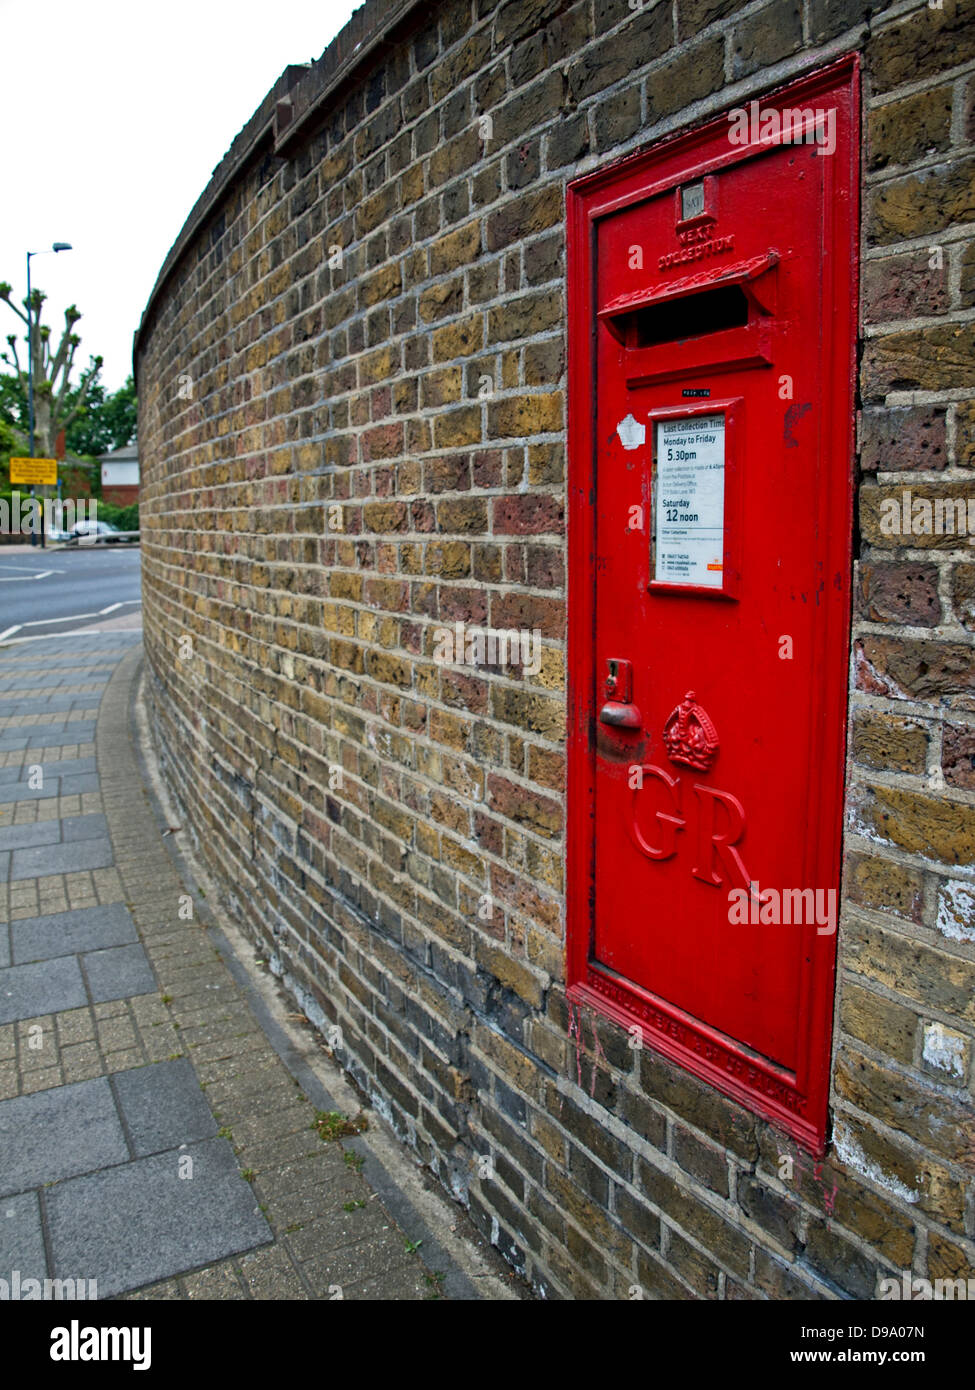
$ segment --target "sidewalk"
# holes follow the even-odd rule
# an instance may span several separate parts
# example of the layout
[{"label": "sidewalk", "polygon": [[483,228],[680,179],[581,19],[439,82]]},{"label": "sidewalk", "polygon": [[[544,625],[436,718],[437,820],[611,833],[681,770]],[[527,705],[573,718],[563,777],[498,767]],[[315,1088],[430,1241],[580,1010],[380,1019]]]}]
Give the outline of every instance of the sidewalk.
[{"label": "sidewalk", "polygon": [[251,974],[185,878],[186,863],[168,850],[154,801],[142,778],[131,708],[141,660],[141,633],[109,629],[97,634],[0,647],[0,1280],[95,1280],[99,1299],[123,1296],[174,1299],[492,1299],[518,1297],[494,1252],[478,1244],[460,1209],[429,1190],[373,1114],[364,1134],[321,1137],[314,1123],[323,1112],[353,1113],[359,1104],[307,1034],[284,1024],[284,1008]]}]

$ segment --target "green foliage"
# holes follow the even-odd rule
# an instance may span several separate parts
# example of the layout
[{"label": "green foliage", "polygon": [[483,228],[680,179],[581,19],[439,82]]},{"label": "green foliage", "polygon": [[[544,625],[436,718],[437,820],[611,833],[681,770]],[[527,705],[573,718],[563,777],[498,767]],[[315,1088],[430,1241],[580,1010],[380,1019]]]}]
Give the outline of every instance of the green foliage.
[{"label": "green foliage", "polygon": [[123,531],[139,530],[139,503],[134,503],[124,507],[120,507],[98,500],[97,507],[97,520],[105,521]]},{"label": "green foliage", "polygon": [[91,466],[79,463],[69,458],[59,465],[58,474],[62,495],[66,498],[75,498],[100,497],[100,465]]},{"label": "green foliage", "polygon": [[23,441],[13,427],[0,417],[0,489],[6,489],[9,485],[9,461],[11,456],[19,456],[23,447]]},{"label": "green foliage", "polygon": [[367,1117],[361,1112],[352,1119],[337,1111],[327,1112],[316,1111],[315,1119],[310,1127],[317,1130],[320,1137],[327,1142],[333,1141],[345,1136],[359,1134],[368,1128]]},{"label": "green foliage", "polygon": [[0,377],[0,420],[8,425],[16,425],[24,431],[28,429],[27,379],[24,374],[8,373]]},{"label": "green foliage", "polygon": [[[78,413],[65,432],[65,446],[68,453],[91,458],[135,442],[137,423],[137,401],[133,376],[129,376],[124,385],[113,393],[107,393],[98,380],[85,388],[86,377],[92,372],[95,358],[77,386],[67,392],[60,412],[65,417],[81,402]],[[21,437],[13,450],[15,454],[21,449],[26,453],[29,428],[27,373],[8,372],[0,376],[0,426],[15,427]],[[5,451],[4,435],[0,431],[0,463],[6,463],[10,450]],[[46,384],[35,382],[35,394],[39,397]]]},{"label": "green foliage", "polygon": [[[15,376],[0,376],[0,489],[6,489],[9,485],[9,461],[11,456],[20,456],[27,453],[27,427],[19,428],[20,414],[20,397],[19,384]],[[23,417],[26,422],[27,416],[25,403]]]},{"label": "green foliage", "polygon": [[[121,531],[139,531],[139,507],[137,502],[125,507],[119,507],[97,500],[97,519],[109,523]],[[0,503],[6,503],[8,514],[13,515],[12,492],[16,491],[20,494],[22,514],[26,509],[26,499],[30,489],[26,486],[12,489],[5,482],[0,488]],[[86,508],[90,499],[85,498]],[[63,500],[67,500],[66,493]]]},{"label": "green foliage", "polygon": [[83,456],[96,456],[132,443],[135,439],[137,422],[137,402],[134,379],[131,375],[118,391],[107,395],[99,383],[90,389],[77,418],[66,431],[66,446],[69,451]]},{"label": "green foliage", "polygon": [[[132,376],[118,391],[106,395],[104,388],[98,381],[89,387],[76,417],[65,431],[65,444],[67,452],[83,457],[93,457],[134,442],[137,420],[137,400]],[[29,414],[27,396],[27,379],[25,374],[9,373],[0,377],[0,422],[16,427],[26,439],[29,428]],[[81,385],[67,392],[61,411],[65,415],[75,408],[83,389],[84,375]],[[35,394],[40,395],[42,384],[36,384]]]}]

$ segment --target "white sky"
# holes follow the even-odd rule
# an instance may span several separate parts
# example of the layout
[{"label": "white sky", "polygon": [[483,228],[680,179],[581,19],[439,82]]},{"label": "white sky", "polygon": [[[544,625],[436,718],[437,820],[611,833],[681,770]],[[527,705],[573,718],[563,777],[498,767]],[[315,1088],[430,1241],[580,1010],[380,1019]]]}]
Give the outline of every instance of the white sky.
[{"label": "white sky", "polygon": [[[316,60],[362,0],[167,0],[163,5],[131,0],[0,0],[0,51],[4,53],[3,94],[8,136],[4,139],[0,204],[0,279],[10,282],[18,306],[26,293],[26,251],[47,250],[55,240],[71,243],[73,251],[31,258],[32,283],[47,293],[43,320],[59,338],[65,307],[74,302],[82,313],[73,380],[92,354],[103,355],[102,380],[109,391],[119,388],[131,370],[132,338],[163,260],[212,171],[287,64]],[[6,335],[26,329],[4,304],[0,302],[0,348],[6,352]]]}]

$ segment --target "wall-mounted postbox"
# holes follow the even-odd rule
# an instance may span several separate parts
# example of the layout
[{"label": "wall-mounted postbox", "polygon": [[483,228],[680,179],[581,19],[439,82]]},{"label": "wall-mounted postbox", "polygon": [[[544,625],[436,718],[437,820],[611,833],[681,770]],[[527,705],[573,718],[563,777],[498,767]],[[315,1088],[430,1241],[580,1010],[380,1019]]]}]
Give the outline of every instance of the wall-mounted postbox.
[{"label": "wall-mounted postbox", "polygon": [[607,170],[579,179],[569,189],[570,393],[570,533],[569,980],[572,997],[641,1029],[643,1041],[821,1151],[825,1139],[840,864],[851,569],[857,267],[858,69],[851,58]]}]

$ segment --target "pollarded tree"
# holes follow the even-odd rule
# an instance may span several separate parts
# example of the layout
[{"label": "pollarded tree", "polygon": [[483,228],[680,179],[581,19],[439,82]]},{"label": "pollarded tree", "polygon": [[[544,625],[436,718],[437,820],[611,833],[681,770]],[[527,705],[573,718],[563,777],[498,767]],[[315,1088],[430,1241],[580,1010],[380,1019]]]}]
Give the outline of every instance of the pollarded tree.
[{"label": "pollarded tree", "polygon": [[[65,312],[65,324],[56,351],[51,350],[51,329],[40,322],[42,307],[46,297],[40,290],[33,289],[31,299],[35,431],[35,453],[41,457],[54,457],[58,433],[69,426],[83,410],[88,393],[96,383],[103,361],[102,357],[92,357],[88,368],[81,372],[77,389],[72,387],[70,381],[76,351],[82,339],[72,330],[82,315],[73,304]],[[23,406],[18,423],[26,433],[28,425],[27,394],[28,371],[21,364],[17,349],[17,335],[11,334],[6,337],[11,352],[0,354],[0,359],[13,368],[23,393]],[[25,325],[29,324],[26,297],[22,309],[12,301],[10,283],[0,282],[0,297]],[[23,336],[26,344],[29,335],[25,332]]]}]

